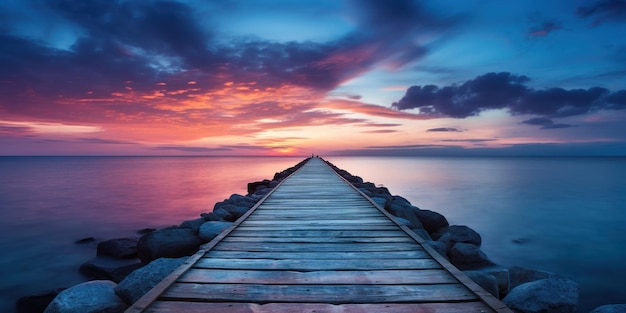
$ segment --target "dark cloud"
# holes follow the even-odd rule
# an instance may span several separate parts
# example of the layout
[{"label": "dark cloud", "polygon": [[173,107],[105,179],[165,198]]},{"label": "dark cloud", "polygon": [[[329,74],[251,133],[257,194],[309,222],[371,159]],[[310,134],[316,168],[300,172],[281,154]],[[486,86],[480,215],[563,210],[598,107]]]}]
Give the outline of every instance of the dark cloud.
[{"label": "dark cloud", "polygon": [[368,146],[364,148],[371,149],[407,149],[422,148],[426,148],[437,147],[437,145],[430,145],[417,144],[413,145],[404,145],[384,146]]},{"label": "dark cloud", "polygon": [[382,129],[378,130],[373,130],[365,131],[361,131],[361,133],[368,133],[379,134],[392,133],[399,132],[398,130]]},{"label": "dark cloud", "polygon": [[513,115],[527,114],[548,117],[564,117],[584,114],[589,112],[606,109],[625,109],[624,90],[611,93],[606,88],[596,87],[585,89],[565,89],[561,88],[539,89],[530,88],[524,84],[530,81],[528,77],[515,75],[505,72],[499,73],[488,73],[467,81],[459,85],[454,85],[439,87],[434,85],[416,86],[411,86],[401,100],[392,103],[392,108],[399,110],[419,109],[420,114],[429,116],[463,118],[479,115],[482,111],[494,109],[506,109]]},{"label": "dark cloud", "polygon": [[611,21],[617,21],[621,22],[626,21],[626,0],[601,0],[595,1],[592,4],[578,7],[576,12],[580,18],[594,18],[593,26],[606,22]]},{"label": "dark cloud", "polygon": [[487,142],[496,141],[499,139],[447,139],[443,140],[439,140],[442,142],[465,142],[474,143]]},{"label": "dark cloud", "polygon": [[130,145],[134,145],[138,144],[138,143],[130,141],[120,140],[116,140],[97,138],[78,138],[79,141],[88,143],[103,144],[113,144]]},{"label": "dark cloud", "polygon": [[458,128],[431,128],[433,129],[428,129],[427,132],[461,132],[463,131],[456,129]]},{"label": "dark cloud", "polygon": [[545,36],[555,31],[562,29],[562,26],[560,22],[554,21],[544,21],[538,25],[532,26],[528,31],[528,35],[532,37],[540,37]]},{"label": "dark cloud", "polygon": [[541,129],[553,129],[566,128],[573,127],[572,125],[568,124],[556,124],[552,119],[540,117],[538,118],[534,118],[523,121],[521,122],[524,124],[542,126]]}]

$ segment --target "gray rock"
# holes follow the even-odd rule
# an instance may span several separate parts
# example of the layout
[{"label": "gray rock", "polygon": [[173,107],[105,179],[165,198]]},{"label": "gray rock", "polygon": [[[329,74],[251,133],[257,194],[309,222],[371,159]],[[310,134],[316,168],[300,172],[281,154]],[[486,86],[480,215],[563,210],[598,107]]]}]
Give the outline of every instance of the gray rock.
[{"label": "gray rock", "polygon": [[91,280],[111,280],[115,282],[120,282],[133,271],[143,266],[143,264],[137,259],[121,259],[105,256],[99,256],[82,264],[79,269],[81,273]]},{"label": "gray rock", "polygon": [[153,260],[164,257],[176,258],[191,255],[197,251],[200,245],[204,243],[192,229],[172,227],[158,230],[141,237],[137,246],[138,255],[142,262],[147,263]]},{"label": "gray rock", "polygon": [[230,204],[238,206],[244,206],[249,208],[253,207],[256,203],[256,201],[250,197],[237,194],[232,194],[226,202],[229,202],[225,204]]},{"label": "gray rock", "polygon": [[131,304],[135,303],[140,298],[173,271],[184,263],[187,259],[187,257],[173,259],[171,258],[161,258],[153,261],[132,273],[116,286],[115,291],[126,303]]},{"label": "gray rock", "polygon": [[228,222],[210,221],[203,224],[199,231],[200,238],[206,242],[209,242],[227,228],[231,226],[234,223]]},{"label": "gray rock", "polygon": [[399,217],[395,216],[397,217],[394,217],[397,222],[403,225],[406,225],[410,227],[411,226],[411,222],[408,220],[404,218]]},{"label": "gray rock", "polygon": [[510,290],[508,294],[502,301],[510,308],[519,312],[526,313],[544,312],[559,313],[565,313],[576,312],[580,292],[580,288],[578,284],[570,280],[562,278],[547,278],[522,284]]},{"label": "gray rock", "polygon": [[399,217],[409,220],[411,223],[412,228],[424,228],[420,221],[416,214],[419,208],[411,205],[407,200],[403,198],[398,196],[394,196],[392,201],[387,203],[385,209],[393,215]]},{"label": "gray rock", "polygon": [[500,293],[500,298],[502,298],[509,292],[510,288],[510,277],[509,270],[505,268],[491,268],[487,269],[483,269],[479,271],[495,277],[498,285],[498,289]]},{"label": "gray rock", "polygon": [[92,281],[83,283],[77,285],[60,292],[48,306],[43,313],[113,313],[124,312],[127,306],[116,294],[114,291],[116,284],[110,281]]},{"label": "gray rock", "polygon": [[236,220],[237,219],[246,213],[250,208],[246,206],[226,205],[221,206],[221,208],[222,208],[232,215],[235,219]]},{"label": "gray rock", "polygon": [[118,238],[116,239],[112,239],[100,242],[97,246],[97,256],[109,256],[117,258],[133,258],[137,257],[137,248],[138,238]]},{"label": "gray rock", "polygon": [[364,194],[369,197],[372,197],[372,194],[368,189],[364,188],[358,188],[358,190],[362,192]]},{"label": "gray rock", "polygon": [[415,212],[417,216],[424,228],[428,233],[434,233],[440,230],[449,226],[447,219],[442,215],[436,212],[428,210],[420,210]]},{"label": "gray rock", "polygon": [[179,227],[182,228],[189,228],[193,230],[193,231],[197,233],[201,225],[207,221],[202,217],[196,219],[184,221],[181,223]]},{"label": "gray rock", "polygon": [[497,298],[499,298],[499,290],[497,280],[495,276],[487,274],[487,273],[480,271],[468,270],[470,271],[464,271],[465,274],[476,283],[481,287],[491,294]]},{"label": "gray rock", "polygon": [[220,206],[215,208],[214,207],[213,214],[214,214],[218,216],[224,220],[232,222],[236,220],[236,218],[231,214]]},{"label": "gray rock", "polygon": [[411,229],[411,230],[422,238],[422,239],[427,240],[432,240],[432,239],[427,231],[423,229]]},{"label": "gray rock", "polygon": [[564,278],[554,273],[532,269],[522,267],[518,266],[514,266],[509,268],[510,282],[510,287],[511,289],[525,283],[539,280],[549,278]]},{"label": "gray rock", "polygon": [[597,308],[590,312],[591,313],[622,313],[626,312],[626,304],[612,304],[608,305],[604,305]]},{"label": "gray rock", "polygon": [[223,221],[224,219],[216,215],[212,212],[208,213],[203,213],[201,214],[201,218],[202,218],[206,221]]},{"label": "gray rock", "polygon": [[457,267],[462,270],[472,269],[476,269],[488,266],[494,265],[494,263],[488,259],[488,257],[481,251],[479,247],[472,244],[466,243],[456,243],[450,250],[449,254],[450,262]]},{"label": "gray rock", "polygon": [[372,197],[371,199],[378,204],[381,208],[385,208],[387,204],[387,199],[380,197]]},{"label": "gray rock", "polygon": [[448,259],[448,257],[445,249],[445,245],[442,243],[438,241],[434,241],[430,240],[425,242],[431,247],[439,254],[445,258]]},{"label": "gray rock", "polygon": [[454,244],[454,243],[451,239],[451,234],[446,232],[437,239],[437,241],[442,243],[444,244],[446,253],[449,253],[450,250]]},{"label": "gray rock", "polygon": [[450,233],[451,237],[450,239],[455,243],[467,243],[475,245],[480,247],[481,243],[481,237],[478,233],[467,226],[451,225],[453,226],[449,226],[446,232]]}]

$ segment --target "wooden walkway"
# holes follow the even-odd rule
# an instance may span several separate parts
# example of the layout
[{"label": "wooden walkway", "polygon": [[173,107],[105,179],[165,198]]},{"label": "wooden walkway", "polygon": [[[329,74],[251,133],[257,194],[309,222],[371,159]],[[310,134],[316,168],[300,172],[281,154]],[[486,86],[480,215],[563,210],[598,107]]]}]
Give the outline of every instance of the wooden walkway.
[{"label": "wooden walkway", "polygon": [[339,176],[319,158],[312,158],[307,164],[283,182],[230,228],[204,247],[125,312],[512,312],[498,300],[483,290],[426,245],[420,244],[423,240],[400,224]]}]

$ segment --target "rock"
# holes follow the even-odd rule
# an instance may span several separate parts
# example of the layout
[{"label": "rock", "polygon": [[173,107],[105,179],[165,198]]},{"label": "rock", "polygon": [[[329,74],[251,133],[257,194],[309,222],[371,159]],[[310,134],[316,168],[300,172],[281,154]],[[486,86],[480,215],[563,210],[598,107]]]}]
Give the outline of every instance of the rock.
[{"label": "rock", "polygon": [[371,198],[379,207],[384,208],[387,206],[387,199],[380,197],[371,197]]},{"label": "rock", "polygon": [[52,301],[61,291],[65,290],[65,288],[62,288],[53,290],[40,294],[28,296],[21,297],[17,300],[16,305],[16,313],[39,313],[43,312],[46,308]]},{"label": "rock", "polygon": [[417,216],[416,212],[419,211],[419,208],[412,206],[407,200],[403,198],[398,196],[394,196],[392,201],[388,203],[385,209],[393,215],[409,220],[411,223],[412,228],[423,228],[421,223]]},{"label": "rock", "polygon": [[135,303],[140,298],[173,271],[184,263],[187,259],[187,256],[182,258],[161,258],[153,261],[132,273],[116,286],[115,291],[126,303],[131,304]]},{"label": "rock", "polygon": [[200,218],[189,220],[184,221],[178,226],[181,228],[189,228],[193,230],[194,232],[198,232],[199,229],[202,224],[206,222],[207,221],[203,218],[201,216]]},{"label": "rock", "polygon": [[91,281],[76,285],[63,291],[58,294],[43,313],[111,313],[124,312],[127,306],[116,294],[114,291],[116,284],[110,281]]},{"label": "rock", "polygon": [[230,204],[238,206],[244,206],[249,208],[253,207],[256,203],[256,201],[250,197],[237,194],[232,194],[227,201],[228,203],[225,204]]},{"label": "rock", "polygon": [[499,292],[497,280],[495,276],[491,275],[481,271],[476,271],[471,270],[463,272],[477,284],[495,297],[499,299]]},{"label": "rock", "polygon": [[143,266],[143,264],[137,259],[119,259],[107,256],[99,256],[88,261],[82,264],[79,269],[81,273],[91,280],[111,280],[115,282],[120,282],[133,271]]},{"label": "rock", "polygon": [[446,232],[450,233],[451,237],[450,239],[455,243],[468,243],[480,247],[481,243],[481,237],[478,233],[467,226],[451,225],[453,226],[449,226]]},{"label": "rock", "polygon": [[411,229],[411,230],[422,238],[422,239],[427,240],[432,240],[432,239],[426,230],[422,229]]},{"label": "rock", "polygon": [[137,248],[138,238],[118,238],[116,239],[112,239],[100,242],[97,246],[97,256],[109,256],[117,258],[133,258],[137,257]]},{"label": "rock", "polygon": [[97,240],[93,237],[87,237],[75,241],[76,244],[84,244],[94,242]]},{"label": "rock", "polygon": [[411,222],[409,220],[399,217],[395,216],[397,217],[394,217],[397,222],[403,225],[409,226],[409,227],[411,226]]},{"label": "rock", "polygon": [[358,188],[358,190],[362,192],[364,194],[369,197],[372,197],[372,194],[368,189],[364,188]]},{"label": "rock", "polygon": [[236,218],[231,214],[220,206],[221,207],[218,207],[214,208],[213,213],[217,216],[218,216],[224,220],[232,222],[236,220]]},{"label": "rock", "polygon": [[234,223],[228,222],[211,221],[203,224],[199,231],[200,238],[206,242],[209,242],[227,228],[231,226]]},{"label": "rock", "polygon": [[237,219],[246,213],[250,208],[246,206],[227,205],[223,205],[219,208],[221,208],[225,210],[235,218],[235,220]]},{"label": "rock", "polygon": [[554,273],[532,269],[522,267],[518,266],[514,266],[509,268],[510,282],[510,287],[511,289],[525,283],[539,280],[549,278],[562,278],[562,277]]},{"label": "rock", "polygon": [[448,259],[448,257],[446,253],[446,249],[444,244],[438,241],[435,241],[429,240],[425,242],[431,247],[439,254],[445,258]]},{"label": "rock", "polygon": [[500,293],[500,298],[502,298],[509,292],[510,288],[510,277],[509,270],[505,268],[492,268],[488,269],[484,269],[479,271],[495,277],[498,285],[498,289]]},{"label": "rock", "polygon": [[269,180],[265,180],[261,181],[253,182],[247,184],[247,190],[248,194],[252,194],[256,192],[259,187],[269,187],[269,185],[271,181]]},{"label": "rock", "polygon": [[224,219],[216,215],[212,212],[208,213],[203,213],[201,214],[201,218],[202,218],[206,221],[223,221]]},{"label": "rock", "polygon": [[472,244],[466,243],[456,243],[451,247],[449,254],[450,262],[457,267],[462,270],[473,269],[477,269],[483,267],[494,265],[494,263],[488,259],[486,255],[481,251],[479,247]]},{"label": "rock", "polygon": [[140,238],[137,247],[138,255],[142,262],[147,263],[153,260],[164,257],[176,258],[191,255],[197,251],[199,246],[204,243],[193,230],[186,228],[171,227],[152,232]]},{"label": "rock", "polygon": [[446,232],[437,239],[438,242],[440,242],[444,244],[446,253],[449,253],[450,250],[454,244],[454,243],[451,239],[451,234]]},{"label": "rock", "polygon": [[136,232],[139,233],[137,234],[144,235],[150,233],[154,231],[156,231],[156,229],[154,228],[145,228],[143,229],[142,229]]},{"label": "rock", "polygon": [[578,284],[570,280],[562,278],[547,278],[522,284],[512,289],[502,301],[510,308],[519,312],[526,313],[544,312],[559,313],[565,313],[576,312],[580,292],[580,288]]},{"label": "rock", "polygon": [[449,226],[447,219],[442,215],[436,212],[428,210],[420,210],[416,212],[417,218],[419,219],[425,230],[429,233],[434,233],[441,229],[445,228]]},{"label": "rock", "polygon": [[626,304],[612,304],[608,305],[604,305],[597,308],[590,312],[591,313],[622,313],[626,312]]}]

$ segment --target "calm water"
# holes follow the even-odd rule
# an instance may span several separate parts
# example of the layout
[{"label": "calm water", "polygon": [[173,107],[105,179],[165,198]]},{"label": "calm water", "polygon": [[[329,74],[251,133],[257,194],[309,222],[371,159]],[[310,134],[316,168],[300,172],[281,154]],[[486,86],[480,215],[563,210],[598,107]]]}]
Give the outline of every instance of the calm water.
[{"label": "calm water", "polygon": [[[520,265],[556,272],[579,282],[583,288],[581,313],[601,304],[626,302],[626,294],[620,292],[626,273],[622,266],[626,261],[626,236],[622,233],[626,220],[626,158],[383,158],[327,157],[331,162],[365,179],[387,187],[395,194],[402,195],[418,207],[441,212],[453,224],[465,224],[477,230],[483,236],[483,249],[495,262],[505,265]],[[137,230],[148,227],[157,228],[176,224],[210,211],[215,203],[234,193],[245,194],[247,182],[272,177],[274,173],[296,164],[302,158],[140,157],[42,157],[26,158],[0,157],[0,312],[12,312],[16,297],[85,281],[77,270],[79,265],[94,256],[96,243],[77,245],[74,240],[91,236],[99,240],[136,235]],[[517,239],[524,239],[524,244],[512,243]]]}]

